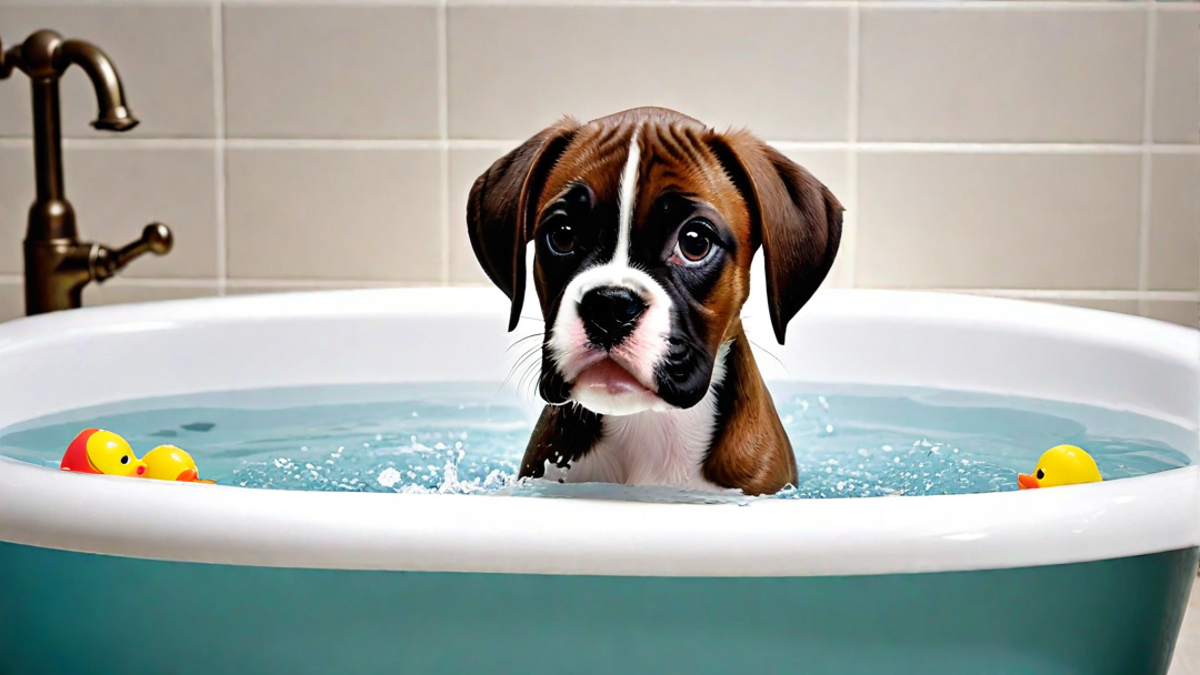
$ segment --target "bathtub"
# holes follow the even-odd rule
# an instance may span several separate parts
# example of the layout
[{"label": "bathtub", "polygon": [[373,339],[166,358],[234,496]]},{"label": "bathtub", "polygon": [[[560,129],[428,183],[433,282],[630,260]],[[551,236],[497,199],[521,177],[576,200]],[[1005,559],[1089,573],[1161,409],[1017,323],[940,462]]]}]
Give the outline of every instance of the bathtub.
[{"label": "bathtub", "polygon": [[[1050,490],[934,497],[756,501],[750,504],[661,504],[579,499],[270,491],[77,475],[0,458],[0,673],[178,674],[527,673],[1166,673],[1196,568],[1200,533],[1200,470],[1193,446],[1189,466],[1146,476]],[[108,307],[65,312],[0,324],[0,428],[57,411],[135,398],[273,386],[503,379],[512,360],[505,299],[491,288],[350,291],[240,297]],[[1151,321],[1087,310],[968,296],[901,292],[823,291],[792,322],[786,348],[772,345],[766,311],[747,311],[747,331],[779,359],[759,358],[765,376],[819,382],[921,385],[1038,397],[1133,410],[1195,429],[1200,405],[1200,333]]]}]

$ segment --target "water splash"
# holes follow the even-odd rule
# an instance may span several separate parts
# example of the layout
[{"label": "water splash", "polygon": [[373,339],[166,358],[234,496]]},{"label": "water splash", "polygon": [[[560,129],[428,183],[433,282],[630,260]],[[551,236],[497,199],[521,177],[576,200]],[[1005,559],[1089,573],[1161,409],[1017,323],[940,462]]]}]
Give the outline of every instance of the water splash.
[{"label": "water splash", "polygon": [[[163,429],[178,431],[172,441],[195,455],[203,475],[223,484],[263,489],[492,495],[698,503],[747,503],[751,500],[736,492],[694,493],[664,488],[569,484],[517,478],[521,456],[539,408],[531,401],[495,395],[495,385],[453,385],[330,387],[212,394],[118,404],[46,418],[0,432],[0,454],[56,468],[62,450],[79,429],[95,425],[121,432],[140,454],[161,442]],[[1062,443],[1078,444],[1093,454],[1107,479],[1138,475],[1186,465],[1196,453],[1195,432],[1134,414],[1066,404],[928,390],[845,388],[840,391],[812,391],[800,385],[776,385],[771,388],[796,456],[799,481],[774,497],[782,499],[886,497],[1016,490],[1016,472],[1030,470],[1043,449]]]}]

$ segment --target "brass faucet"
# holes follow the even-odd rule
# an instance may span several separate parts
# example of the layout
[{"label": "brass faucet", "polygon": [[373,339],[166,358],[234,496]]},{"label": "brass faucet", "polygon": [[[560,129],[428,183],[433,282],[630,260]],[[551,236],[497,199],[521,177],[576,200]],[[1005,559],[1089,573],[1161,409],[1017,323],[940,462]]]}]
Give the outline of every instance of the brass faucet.
[{"label": "brass faucet", "polygon": [[101,282],[113,276],[133,260],[147,252],[164,255],[172,249],[172,234],[166,225],[155,223],[146,226],[139,240],[119,249],[79,240],[73,207],[65,198],[60,124],[59,79],[70,65],[79,65],[93,82],[100,112],[91,125],[98,129],[119,132],[130,130],[138,124],[126,106],[122,87],[116,68],[100,49],[84,41],[63,38],[51,30],[41,30],[30,35],[24,42],[5,51],[0,47],[0,80],[7,78],[15,68],[24,72],[31,81],[36,183],[36,200],[30,208],[24,250],[25,298],[27,315],[80,307],[83,288],[92,281]]}]

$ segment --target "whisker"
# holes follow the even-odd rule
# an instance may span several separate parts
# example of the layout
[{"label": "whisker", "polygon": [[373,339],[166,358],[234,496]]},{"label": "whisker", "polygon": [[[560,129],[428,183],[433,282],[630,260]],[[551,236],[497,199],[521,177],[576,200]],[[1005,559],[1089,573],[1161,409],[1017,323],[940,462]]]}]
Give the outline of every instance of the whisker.
[{"label": "whisker", "polygon": [[532,356],[541,349],[540,344],[532,347],[516,360],[499,386],[494,396],[500,393],[520,367]]},{"label": "whisker", "polygon": [[756,347],[764,354],[770,357],[784,369],[785,371],[790,372],[785,364],[777,356],[757,342],[747,337],[747,341],[752,345]]},{"label": "whisker", "polygon": [[526,378],[528,378],[529,395],[536,395],[539,388],[546,373],[541,368],[542,364],[538,361],[529,362],[518,390],[524,390]]},{"label": "whisker", "polygon": [[530,363],[526,368],[522,375],[521,380],[518,386],[518,391],[525,392],[528,387],[528,394],[535,394],[539,374],[537,369],[540,364],[534,363]]},{"label": "whisker", "polygon": [[538,338],[543,336],[545,332],[537,332],[525,336],[518,339],[512,342],[506,350],[507,353],[513,349],[513,348],[526,341],[534,338]]}]

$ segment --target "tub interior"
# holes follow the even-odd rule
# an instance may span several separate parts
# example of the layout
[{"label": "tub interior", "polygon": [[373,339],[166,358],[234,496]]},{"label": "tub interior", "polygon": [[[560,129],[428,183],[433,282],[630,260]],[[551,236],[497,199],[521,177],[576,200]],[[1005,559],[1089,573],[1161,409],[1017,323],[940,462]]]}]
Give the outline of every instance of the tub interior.
[{"label": "tub interior", "polygon": [[[1192,548],[1197,545],[1197,413],[1200,409],[1200,333],[1152,321],[1080,309],[948,294],[821,290],[789,326],[785,345],[776,345],[760,289],[742,314],[759,366],[788,425],[807,482],[781,498],[663,494],[638,488],[514,484],[504,479],[523,447],[538,404],[520,378],[520,340],[544,328],[531,318],[507,332],[508,302],[496,289],[395,289],[238,297],[94,308],[14,321],[0,327],[0,541],[66,550],[206,563],[356,569],[634,575],[853,575],[984,569],[1077,562]],[[196,454],[202,474],[225,484],[207,485],[72,474],[53,467],[70,436],[97,421],[128,437],[139,456],[158,443],[174,443]],[[1014,472],[1031,470],[1040,452],[1063,441],[1087,447],[1112,479],[1094,485],[1014,493]],[[735,505],[643,503],[729,499]]]},{"label": "tub interior", "polygon": [[[127,439],[139,456],[158,444],[175,444],[193,454],[204,478],[236,487],[309,491],[439,493],[601,498],[672,502],[745,500],[739,493],[711,494],[642,486],[570,485],[518,478],[521,456],[541,406],[534,394],[518,382],[432,382],[355,384],[222,391],[129,400],[59,412],[0,429],[0,455],[55,470],[68,443],[83,428],[98,427],[115,431]],[[1064,443],[1080,446],[1093,455],[1106,481],[1188,467],[1198,452],[1195,430],[1138,413],[1033,398],[924,387],[843,385],[774,380],[768,385],[796,454],[800,481],[772,499],[806,499],[966,494],[1017,490],[1017,472],[1031,472],[1043,450]]]}]

